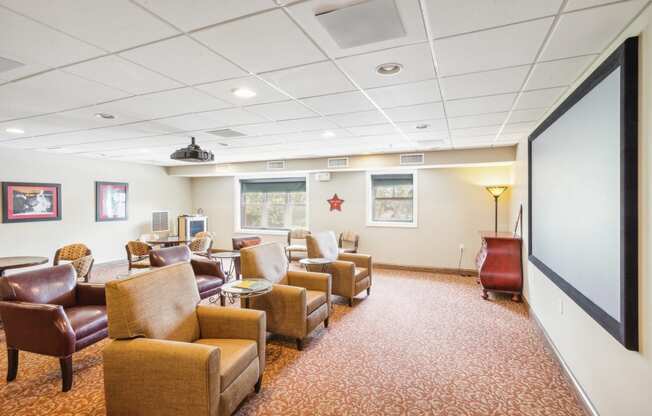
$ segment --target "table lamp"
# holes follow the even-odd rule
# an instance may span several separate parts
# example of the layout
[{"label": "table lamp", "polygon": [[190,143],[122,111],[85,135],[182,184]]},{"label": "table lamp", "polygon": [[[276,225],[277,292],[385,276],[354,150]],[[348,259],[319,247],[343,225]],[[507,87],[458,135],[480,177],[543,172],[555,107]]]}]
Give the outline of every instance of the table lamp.
[{"label": "table lamp", "polygon": [[495,231],[497,234],[497,228],[498,206],[498,200],[501,195],[508,189],[508,186],[502,185],[495,185],[493,186],[487,186],[486,188],[489,193],[494,197],[495,207]]}]

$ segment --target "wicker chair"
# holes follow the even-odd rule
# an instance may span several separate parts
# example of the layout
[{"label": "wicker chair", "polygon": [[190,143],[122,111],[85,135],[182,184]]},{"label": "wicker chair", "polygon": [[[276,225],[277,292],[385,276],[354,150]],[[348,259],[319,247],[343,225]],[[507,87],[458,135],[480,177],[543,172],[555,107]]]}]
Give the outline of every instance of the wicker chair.
[{"label": "wicker chair", "polygon": [[129,265],[129,270],[136,268],[150,268],[149,256],[149,252],[153,249],[150,245],[140,241],[129,241],[125,247],[127,254],[127,258]]},{"label": "wicker chair", "polygon": [[338,244],[340,253],[357,253],[358,249],[359,241],[359,235],[351,231],[346,231],[339,234]]},{"label": "wicker chair", "polygon": [[[292,252],[307,253],[307,248],[305,242],[306,237],[312,233],[308,229],[298,228],[289,231],[287,237],[287,243],[286,250],[288,261],[292,261]],[[293,241],[296,240],[303,240],[303,244],[298,244]]]},{"label": "wicker chair", "polygon": [[197,255],[211,259],[213,239],[208,236],[199,237],[199,232],[192,241],[188,245],[191,253]]},{"label": "wicker chair", "polygon": [[[62,247],[56,250],[52,265],[56,266],[65,262],[74,262],[79,260],[92,254],[91,250],[85,245],[81,243],[74,243]],[[88,281],[93,264],[92,256],[90,263],[85,267],[79,269],[75,268],[78,272],[83,271],[85,274],[78,274],[78,278],[84,279],[84,281]]]}]

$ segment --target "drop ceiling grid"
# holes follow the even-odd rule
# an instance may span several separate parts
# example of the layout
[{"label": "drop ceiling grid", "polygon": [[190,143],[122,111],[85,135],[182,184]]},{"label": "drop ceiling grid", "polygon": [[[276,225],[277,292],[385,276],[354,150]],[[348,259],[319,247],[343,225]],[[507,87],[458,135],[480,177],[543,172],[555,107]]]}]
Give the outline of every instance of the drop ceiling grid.
[{"label": "drop ceiling grid", "polygon": [[[404,132],[399,128],[397,123],[386,112],[387,108],[379,106],[367,93],[365,89],[361,88],[357,82],[337,64],[337,60],[342,57],[332,57],[324,53],[328,61],[333,62],[338,70],[342,72],[352,83],[356,88],[356,90],[362,93],[375,107],[377,111],[381,113],[390,124],[397,128],[401,135],[400,137],[406,138]],[[122,59],[126,59],[127,61],[144,69],[156,72],[156,68],[150,68],[128,59],[123,56],[118,55],[126,50],[134,50],[143,45],[134,45],[122,50],[111,52],[106,49],[100,48],[107,53],[81,62],[84,62],[104,58],[108,56],[115,55]],[[152,14],[153,16],[170,25],[181,34],[166,37],[162,39],[168,39],[184,36],[194,40],[192,34],[195,32],[201,31],[206,29],[206,27],[202,27],[192,31],[186,32],[175,27],[155,13],[138,3],[131,1],[135,4]],[[246,72],[259,79],[263,82],[266,82],[270,87],[275,88],[286,96],[291,100],[293,100],[305,106],[306,105],[303,101],[287,93],[272,83],[266,81],[261,75],[266,73],[257,74],[247,70],[238,65],[236,62],[230,62]],[[218,26],[239,20],[246,19],[253,15],[264,14],[269,12],[272,10],[278,10],[278,7],[273,7],[259,12],[237,17],[233,19],[218,23],[208,27],[213,27]],[[305,35],[315,44],[317,48],[321,48],[303,29],[299,23],[293,20],[287,11],[287,9],[296,3],[286,5],[282,8],[293,23],[302,30]],[[162,120],[166,118],[171,118],[170,116],[158,119],[155,118],[151,119],[143,119],[128,123],[122,125],[127,126],[151,120]],[[337,127],[348,131],[345,126],[342,126],[330,119],[331,118],[320,113],[320,116],[335,123]],[[201,84],[190,85],[187,83],[181,82],[185,88],[189,88],[194,90]],[[578,11],[574,10],[571,12],[577,13],[594,8],[598,8],[606,5],[601,4],[587,9],[582,9]],[[524,88],[527,88],[527,82],[524,82],[518,93],[518,98],[520,98],[523,92]],[[510,117],[513,111],[515,111],[518,99],[515,99],[511,109],[510,110]],[[39,23],[65,34],[70,35],[56,28],[49,26],[45,23],[39,21]],[[370,51],[366,51],[357,55],[364,55],[373,53],[379,51],[374,49]],[[530,78],[534,63],[531,63],[526,80]],[[409,45],[403,45],[387,48],[387,50],[398,49]],[[63,71],[67,67],[75,65],[78,62],[74,62],[62,66]],[[523,23],[523,20],[517,21],[502,26],[511,26],[519,23]],[[87,108],[91,109],[101,103],[96,103],[91,106],[83,106],[77,108]],[[219,54],[215,51],[209,48],[210,51],[220,57],[227,60],[229,59]],[[501,132],[508,123],[510,118],[507,117],[501,128]],[[428,40],[423,42],[417,42],[416,44],[432,42],[433,38],[428,35]],[[464,33],[455,33],[449,36],[445,36],[442,38],[455,37]],[[162,73],[158,74],[175,81],[179,82],[179,81]],[[483,28],[477,31],[483,31],[497,28],[495,26],[493,27]],[[48,114],[54,114],[63,113],[71,109],[67,109],[64,111],[56,111]],[[146,44],[159,43],[161,39],[157,39]],[[32,116],[26,118],[31,119],[42,116],[42,114]],[[447,101],[442,99],[442,104],[445,108],[447,105]],[[241,105],[232,107],[244,108],[246,112],[246,105]],[[122,98],[110,101],[108,102],[115,102],[122,101],[124,98]],[[93,44],[81,39],[77,39],[90,45]],[[202,114],[201,110],[200,112],[193,112],[187,114]],[[81,131],[92,130],[94,129],[82,129],[73,131]],[[421,9],[421,17],[425,19],[425,15]],[[500,134],[496,135],[496,140],[498,140]],[[101,85],[103,85],[102,82],[94,81]],[[204,91],[200,90],[203,95],[207,93]],[[553,60],[549,60],[549,62],[554,62],[558,59]],[[219,98],[209,94],[207,94],[214,98]],[[403,107],[410,107],[413,105],[407,105]],[[439,82],[439,77],[436,77],[437,82]],[[528,19],[531,20],[537,20],[542,17],[535,19]],[[307,64],[301,64],[301,68]],[[410,137],[407,137],[408,140],[412,141]],[[104,127],[97,127],[96,129],[100,129]],[[442,90],[439,87],[440,95]],[[448,117],[445,117],[447,121],[448,124]],[[624,2],[615,2],[619,4]],[[331,94],[326,94],[323,96],[327,96]],[[7,124],[3,122],[0,125]],[[173,135],[178,133],[169,133]],[[144,136],[148,138],[153,136]],[[128,139],[119,139],[122,140],[130,140]],[[371,88],[367,90],[373,90],[373,88]],[[55,135],[59,133],[51,133]],[[450,132],[450,125],[449,127],[449,134]],[[0,1],[1,4],[4,1]],[[477,32],[476,30],[471,32]],[[96,47],[98,45],[92,45]],[[0,84],[1,87],[4,84]],[[142,95],[148,95],[147,93]],[[394,108],[400,108],[399,106]],[[114,125],[110,126],[114,128]],[[34,137],[33,135],[28,137]],[[143,136],[139,136],[141,139]],[[19,141],[22,138],[18,138]],[[447,116],[446,112],[444,115]],[[30,18],[32,20],[36,19]],[[124,99],[131,98],[128,97]],[[176,115],[171,117],[176,117]],[[607,5],[613,4],[611,3]],[[206,84],[211,82],[207,82]],[[501,93],[500,95],[505,93]]]}]

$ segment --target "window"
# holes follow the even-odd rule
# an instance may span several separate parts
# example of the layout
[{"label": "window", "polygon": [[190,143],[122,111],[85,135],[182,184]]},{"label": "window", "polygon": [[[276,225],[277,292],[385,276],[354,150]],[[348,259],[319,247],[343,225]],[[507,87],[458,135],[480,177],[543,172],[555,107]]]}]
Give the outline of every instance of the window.
[{"label": "window", "polygon": [[416,179],[414,173],[390,173],[386,174],[369,174],[369,190],[370,196],[368,225],[403,226],[416,226],[416,209],[415,186]]},{"label": "window", "polygon": [[306,181],[304,176],[300,178],[240,179],[240,229],[285,230],[300,227],[307,227],[307,208]]}]

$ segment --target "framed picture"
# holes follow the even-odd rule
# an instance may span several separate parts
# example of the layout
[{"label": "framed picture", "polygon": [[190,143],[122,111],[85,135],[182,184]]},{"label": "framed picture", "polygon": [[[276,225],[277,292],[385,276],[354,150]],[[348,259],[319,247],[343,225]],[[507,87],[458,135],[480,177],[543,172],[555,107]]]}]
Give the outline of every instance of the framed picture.
[{"label": "framed picture", "polygon": [[2,222],[7,223],[41,221],[52,221],[61,220],[61,184],[35,183],[2,182],[2,209],[3,215]]},{"label": "framed picture", "polygon": [[128,183],[110,182],[96,182],[96,222],[111,221],[122,221],[128,219]]}]

